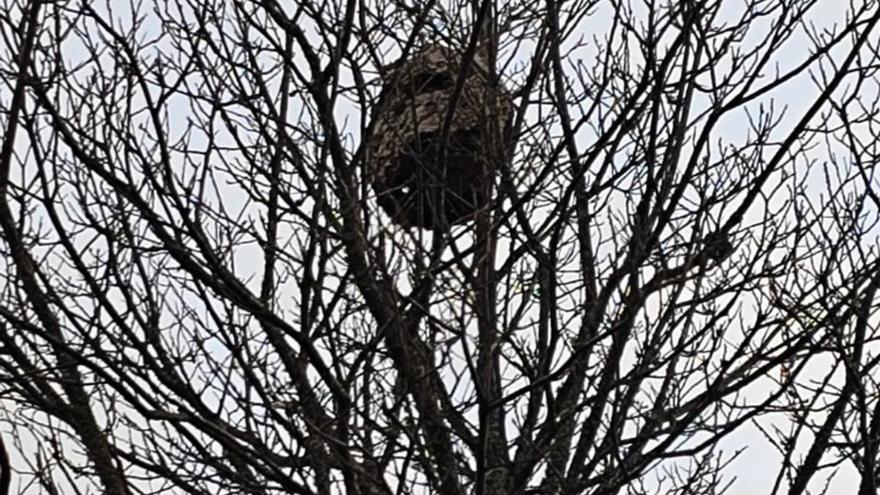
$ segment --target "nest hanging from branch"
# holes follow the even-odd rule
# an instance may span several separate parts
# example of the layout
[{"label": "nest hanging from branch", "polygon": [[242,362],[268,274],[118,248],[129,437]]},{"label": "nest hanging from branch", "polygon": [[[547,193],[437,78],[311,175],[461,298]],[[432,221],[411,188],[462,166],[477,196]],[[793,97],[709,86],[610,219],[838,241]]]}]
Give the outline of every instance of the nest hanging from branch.
[{"label": "nest hanging from branch", "polygon": [[512,113],[511,97],[504,88],[490,83],[487,56],[482,52],[477,53],[463,82],[462,90],[454,104],[455,109],[445,134],[444,129],[461,68],[461,53],[442,45],[429,45],[404,62],[399,62],[385,78],[382,103],[373,119],[373,140],[368,149],[368,169],[369,179],[377,194],[378,202],[395,224],[433,229],[465,222],[489,202],[494,174],[498,166],[501,132]]}]

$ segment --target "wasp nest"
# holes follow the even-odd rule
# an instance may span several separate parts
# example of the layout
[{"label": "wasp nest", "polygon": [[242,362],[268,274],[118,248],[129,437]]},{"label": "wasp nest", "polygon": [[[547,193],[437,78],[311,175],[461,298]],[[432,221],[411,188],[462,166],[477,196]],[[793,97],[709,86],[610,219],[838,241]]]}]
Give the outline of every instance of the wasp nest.
[{"label": "wasp nest", "polygon": [[432,229],[468,221],[477,210],[487,204],[497,163],[492,157],[502,154],[491,151],[500,149],[497,137],[512,113],[510,95],[499,85],[490,84],[486,56],[478,52],[463,82],[462,91],[454,103],[455,108],[445,138],[443,130],[461,67],[461,53],[441,45],[429,45],[391,71],[384,80],[382,104],[374,118],[373,140],[369,148],[368,171],[380,205],[396,224]]}]

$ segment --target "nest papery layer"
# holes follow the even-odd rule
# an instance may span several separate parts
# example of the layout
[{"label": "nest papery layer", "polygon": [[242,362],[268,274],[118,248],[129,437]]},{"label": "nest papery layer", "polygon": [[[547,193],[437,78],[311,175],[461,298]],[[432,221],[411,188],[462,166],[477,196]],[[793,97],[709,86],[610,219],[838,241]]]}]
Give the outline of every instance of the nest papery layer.
[{"label": "nest papery layer", "polygon": [[396,223],[434,229],[439,219],[450,225],[465,221],[478,209],[486,204],[495,166],[491,151],[493,142],[491,136],[498,136],[512,112],[511,96],[499,85],[490,85],[485,60],[476,57],[463,83],[461,92],[455,100],[455,108],[444,143],[443,129],[460,70],[459,54],[446,47],[433,45],[424,49],[389,73],[384,89],[383,103],[374,120],[373,141],[369,151],[369,174],[380,204]]}]

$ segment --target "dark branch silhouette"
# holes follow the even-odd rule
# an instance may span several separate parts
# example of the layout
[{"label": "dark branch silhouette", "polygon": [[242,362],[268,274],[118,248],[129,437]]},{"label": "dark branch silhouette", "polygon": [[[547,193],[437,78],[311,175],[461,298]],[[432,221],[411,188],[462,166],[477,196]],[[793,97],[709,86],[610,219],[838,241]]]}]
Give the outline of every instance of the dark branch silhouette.
[{"label": "dark branch silhouette", "polygon": [[626,2],[622,1],[433,0],[424,2],[180,0],[121,3],[0,1],[0,493],[356,494],[743,494],[743,471],[772,494],[877,493],[880,458],[880,396],[878,348],[880,88],[877,75],[880,3],[788,0]]}]

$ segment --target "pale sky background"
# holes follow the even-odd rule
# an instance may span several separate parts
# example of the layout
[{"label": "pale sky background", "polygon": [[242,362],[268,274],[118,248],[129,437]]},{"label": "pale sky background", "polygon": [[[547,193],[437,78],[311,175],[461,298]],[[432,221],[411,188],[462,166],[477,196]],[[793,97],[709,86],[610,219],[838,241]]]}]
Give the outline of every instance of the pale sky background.
[{"label": "pale sky background", "polygon": [[[753,425],[745,425],[721,442],[720,450],[730,453],[742,448],[747,449],[732,464],[726,473],[735,475],[737,479],[728,493],[734,495],[749,495],[759,493],[768,493],[775,479],[781,458]],[[775,136],[782,136],[792,123],[801,117],[818,92],[806,73],[787,84],[783,88],[768,95],[763,101],[775,100],[777,107],[788,106],[789,110]],[[811,16],[819,26],[829,26],[842,20],[848,8],[848,3],[836,0],[819,1]],[[857,492],[859,478],[848,463],[844,463],[834,478],[828,494],[847,494]],[[785,46],[785,51],[780,54],[780,69],[784,70],[786,59],[793,65],[801,61],[810,49],[810,43],[804,37],[802,45],[790,40]],[[728,118],[721,123],[719,130],[727,140],[739,141],[744,137],[745,121]],[[359,115],[359,109],[355,107],[346,108],[342,103],[339,111],[340,121],[347,116],[353,117]],[[588,59],[595,56],[598,47],[591,44],[578,52],[576,56]],[[171,112],[171,126],[185,124],[186,112]],[[254,263],[254,273],[260,273],[262,268],[259,262],[255,263],[253,258],[243,252],[241,258],[243,263]],[[241,197],[230,196],[223,199],[232,210],[243,202]],[[600,12],[595,19],[585,22],[585,28],[595,28],[603,25]],[[824,484],[825,476],[815,476],[810,487],[816,490]],[[126,18],[127,3],[119,3],[117,15]],[[729,1],[730,8],[735,12],[739,1]],[[589,38],[595,33],[586,32],[582,35]],[[750,393],[762,394],[761,390],[754,390]]]}]

